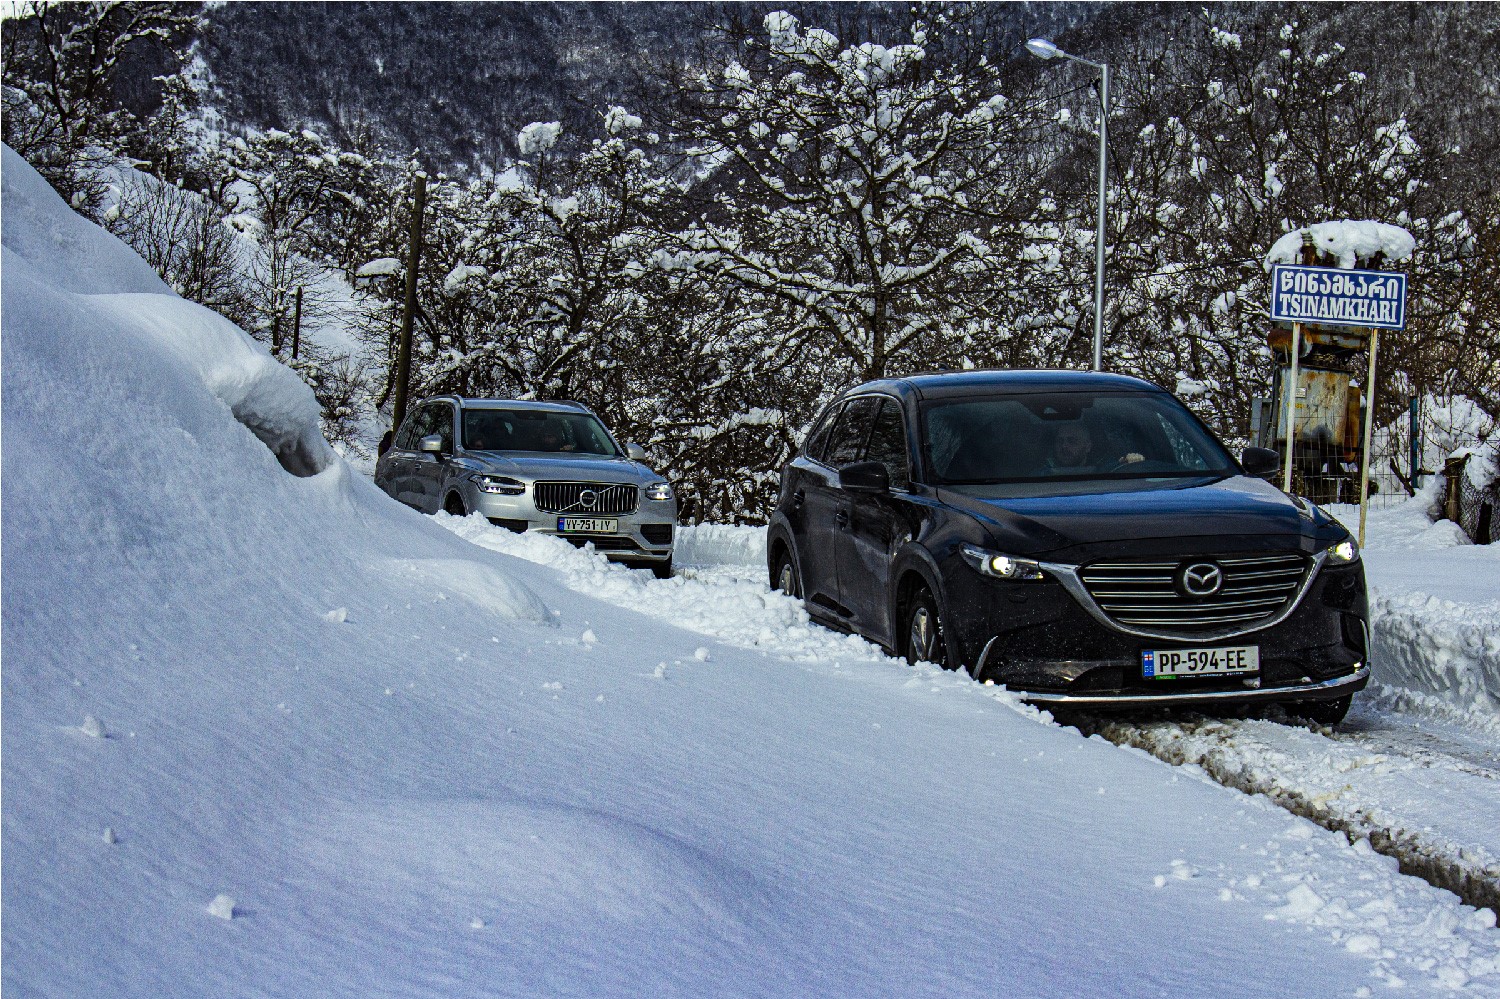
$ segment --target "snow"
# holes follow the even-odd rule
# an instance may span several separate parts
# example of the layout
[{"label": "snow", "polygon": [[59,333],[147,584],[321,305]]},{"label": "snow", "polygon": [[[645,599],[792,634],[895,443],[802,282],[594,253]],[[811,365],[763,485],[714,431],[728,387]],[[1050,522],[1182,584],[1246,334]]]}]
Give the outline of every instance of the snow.
[{"label": "snow", "polygon": [[474,279],[489,280],[489,273],[483,266],[459,264],[450,271],[445,278],[443,286],[444,294],[451,297],[459,292],[466,283]]},{"label": "snow", "polygon": [[402,262],[397,258],[391,257],[384,257],[370,261],[360,266],[355,273],[355,278],[370,278],[391,276],[400,273],[403,268]]},{"label": "snow", "polygon": [[[1430,520],[1429,512],[1441,498],[1442,478],[1430,476],[1424,489],[1405,503],[1369,514],[1369,542],[1364,553],[1369,581],[1378,679],[1393,686],[1434,697],[1462,711],[1476,712],[1500,719],[1500,547],[1471,545],[1456,523]],[[1333,505],[1329,510],[1347,525],[1358,523],[1358,507]]]},{"label": "snow", "polygon": [[[1387,266],[1404,260],[1414,251],[1415,243],[1410,233],[1402,227],[1374,221],[1341,220],[1313,224],[1288,233],[1278,239],[1266,256],[1264,266],[1268,271],[1274,265],[1301,265],[1303,246],[1310,243],[1321,253],[1334,257],[1339,268],[1352,269],[1381,253]],[[1269,191],[1273,175],[1268,167],[1266,182]]]},{"label": "snow", "polygon": [[[18,995],[287,996],[1347,995],[1404,982],[1403,995],[1500,994],[1500,947],[1492,915],[1394,869],[1394,863],[1271,802],[1225,789],[1206,775],[1058,727],[999,688],[891,659],[865,642],[811,625],[800,605],[766,587],[756,531],[726,528],[684,530],[680,575],[662,581],[544,536],[510,534],[475,518],[423,517],[388,500],[316,438],[316,408],[294,377],[220,317],[175,297],[119,243],[75,217],[28,166],[4,152],[3,552],[5,987]],[[78,722],[90,714],[116,736],[87,739]]]},{"label": "snow", "polygon": [[617,135],[623,132],[638,129],[642,126],[643,122],[639,116],[632,114],[622,107],[616,106],[610,106],[604,116],[604,124],[607,132],[612,135]]},{"label": "snow", "polygon": [[518,149],[523,156],[547,151],[554,146],[562,131],[561,122],[533,122],[522,128],[518,135]]}]

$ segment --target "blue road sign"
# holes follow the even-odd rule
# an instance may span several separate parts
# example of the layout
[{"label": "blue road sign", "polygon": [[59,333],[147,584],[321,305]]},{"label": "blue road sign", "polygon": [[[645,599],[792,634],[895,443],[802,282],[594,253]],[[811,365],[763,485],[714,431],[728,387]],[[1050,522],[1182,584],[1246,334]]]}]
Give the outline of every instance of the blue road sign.
[{"label": "blue road sign", "polygon": [[1406,274],[1397,272],[1350,270],[1321,267],[1277,265],[1272,268],[1271,321],[1389,329],[1404,329],[1406,290]]}]

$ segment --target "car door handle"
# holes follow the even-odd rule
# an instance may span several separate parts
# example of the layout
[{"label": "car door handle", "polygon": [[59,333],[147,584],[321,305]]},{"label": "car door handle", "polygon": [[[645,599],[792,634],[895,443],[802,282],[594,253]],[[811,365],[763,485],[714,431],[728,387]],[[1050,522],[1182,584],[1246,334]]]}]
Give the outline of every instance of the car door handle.
[{"label": "car door handle", "polygon": [[850,521],[850,516],[847,510],[842,509],[837,511],[834,518],[837,525],[841,528],[848,528]]}]

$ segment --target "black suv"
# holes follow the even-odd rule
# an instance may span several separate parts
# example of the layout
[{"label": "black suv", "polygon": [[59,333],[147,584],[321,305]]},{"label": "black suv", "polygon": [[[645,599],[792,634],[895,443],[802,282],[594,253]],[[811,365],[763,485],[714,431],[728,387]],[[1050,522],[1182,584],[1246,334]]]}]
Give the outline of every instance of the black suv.
[{"label": "black suv", "polygon": [[1295,713],[1326,724],[1339,723],[1368,677],[1368,600],[1358,547],[1345,528],[1316,506],[1282,492],[1259,476],[1275,474],[1275,452],[1247,448],[1241,464],[1175,396],[1150,383],[1119,375],[1058,371],[971,371],[868,382],[845,393],[820,416],[801,454],[785,468],[766,547],[772,586],[804,598],[811,615],[828,625],[860,633],[895,653],[956,668],[1023,692],[1028,701],[1054,708],[1283,702]]}]

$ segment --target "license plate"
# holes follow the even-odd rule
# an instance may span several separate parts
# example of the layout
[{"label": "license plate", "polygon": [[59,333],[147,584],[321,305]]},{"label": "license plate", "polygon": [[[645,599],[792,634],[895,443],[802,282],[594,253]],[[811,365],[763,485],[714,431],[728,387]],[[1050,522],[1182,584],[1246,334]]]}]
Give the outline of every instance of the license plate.
[{"label": "license plate", "polygon": [[1142,652],[1143,677],[1148,678],[1173,678],[1192,676],[1258,673],[1259,669],[1259,646],[1187,649],[1147,650]]},{"label": "license plate", "polygon": [[557,531],[565,533],[584,533],[613,534],[618,532],[618,519],[559,517]]}]

